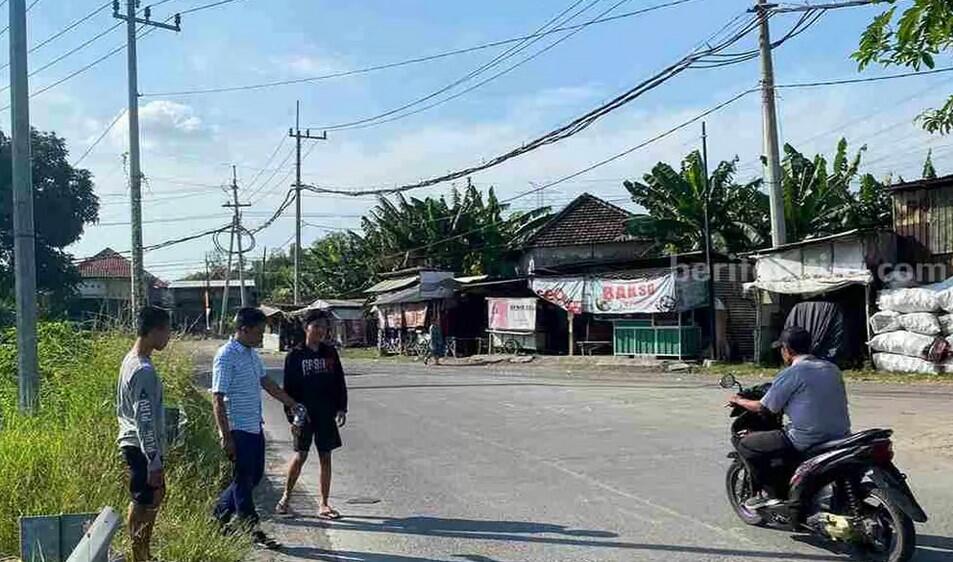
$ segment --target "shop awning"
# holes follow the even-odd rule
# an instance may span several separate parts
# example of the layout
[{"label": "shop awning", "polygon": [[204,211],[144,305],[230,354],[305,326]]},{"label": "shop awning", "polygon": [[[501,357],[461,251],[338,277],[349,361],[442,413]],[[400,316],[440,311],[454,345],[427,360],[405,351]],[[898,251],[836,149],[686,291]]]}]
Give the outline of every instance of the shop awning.
[{"label": "shop awning", "polygon": [[358,321],[364,319],[364,313],[362,309],[352,308],[331,308],[330,312],[332,316],[340,320],[349,321]]},{"label": "shop awning", "polygon": [[408,287],[420,281],[420,278],[417,274],[413,276],[394,279],[390,279],[382,281],[365,290],[365,293],[387,293]]},{"label": "shop awning", "polygon": [[888,252],[881,247],[889,238],[882,240],[879,234],[854,230],[836,235],[787,245],[765,251],[755,255],[755,281],[744,285],[746,290],[754,288],[776,293],[811,296],[841,289],[851,285],[869,285],[874,280],[868,265],[876,257],[889,260]]},{"label": "shop awning", "polygon": [[454,288],[446,286],[435,286],[424,292],[420,286],[405,289],[391,293],[381,295],[377,297],[373,304],[379,306],[408,303],[414,303],[451,298],[454,296]]}]

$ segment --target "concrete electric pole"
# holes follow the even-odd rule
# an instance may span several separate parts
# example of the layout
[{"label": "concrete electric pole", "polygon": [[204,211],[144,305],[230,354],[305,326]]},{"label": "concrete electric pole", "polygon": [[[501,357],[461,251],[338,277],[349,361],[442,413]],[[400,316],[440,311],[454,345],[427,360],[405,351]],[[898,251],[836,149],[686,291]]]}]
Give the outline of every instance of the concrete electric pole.
[{"label": "concrete electric pole", "polygon": [[250,204],[239,204],[236,166],[233,165],[233,179],[231,184],[233,199],[233,203],[227,203],[222,207],[233,208],[233,220],[232,235],[233,239],[237,244],[240,292],[240,300],[242,308],[247,305],[244,276],[244,260],[243,256],[244,252],[242,238],[242,229],[240,208],[245,207],[250,207]]},{"label": "concrete electric pole", "polygon": [[300,268],[301,238],[301,166],[302,162],[301,151],[301,143],[302,139],[313,140],[327,140],[327,136],[326,131],[319,136],[312,136],[309,129],[303,135],[300,129],[300,100],[296,104],[296,123],[295,128],[289,131],[289,136],[296,139],[296,179],[294,188],[295,192],[296,212],[294,266],[294,305],[300,304],[300,278],[299,274]]},{"label": "concrete electric pole", "polygon": [[9,0],[9,11],[11,86],[12,160],[12,182],[17,342],[18,350],[18,368],[19,408],[25,412],[33,412],[37,405],[39,383],[37,357],[37,325],[35,242],[35,232],[31,162],[31,133],[29,109],[26,13],[25,0]]},{"label": "concrete electric pole", "polygon": [[144,18],[138,18],[136,14],[137,0],[128,0],[126,14],[120,14],[120,0],[113,0],[113,17],[127,22],[128,107],[130,170],[131,242],[131,302],[133,313],[148,302],[148,292],[144,278],[141,205],[141,168],[139,138],[138,90],[136,37],[138,23],[145,27],[154,27],[180,32],[180,18],[177,13],[174,17],[174,25],[152,21],[150,7],[145,8]]},{"label": "concrete electric pole", "polygon": [[786,243],[786,228],[784,216],[784,206],[777,117],[771,40],[768,20],[772,9],[776,5],[768,4],[766,0],[758,0],[758,5],[753,9],[758,13],[760,21],[760,33],[762,104],[763,116],[764,154],[765,158],[764,183],[769,196],[772,246],[776,247]]}]

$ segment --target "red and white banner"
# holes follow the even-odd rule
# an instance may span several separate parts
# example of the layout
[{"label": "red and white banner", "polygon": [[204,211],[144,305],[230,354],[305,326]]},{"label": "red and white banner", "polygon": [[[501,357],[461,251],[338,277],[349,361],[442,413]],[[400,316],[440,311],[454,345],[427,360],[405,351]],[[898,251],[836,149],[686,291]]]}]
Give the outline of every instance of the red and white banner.
[{"label": "red and white banner", "polygon": [[572,278],[534,278],[531,282],[532,289],[537,296],[575,314],[583,313],[584,298],[586,279],[575,277]]},{"label": "red and white banner", "polygon": [[689,310],[707,305],[707,294],[702,281],[676,279],[674,272],[656,277],[635,279],[611,279],[576,277],[572,278],[536,278],[532,280],[532,289],[539,297],[575,314],[584,312],[598,315],[643,313],[652,314]]}]

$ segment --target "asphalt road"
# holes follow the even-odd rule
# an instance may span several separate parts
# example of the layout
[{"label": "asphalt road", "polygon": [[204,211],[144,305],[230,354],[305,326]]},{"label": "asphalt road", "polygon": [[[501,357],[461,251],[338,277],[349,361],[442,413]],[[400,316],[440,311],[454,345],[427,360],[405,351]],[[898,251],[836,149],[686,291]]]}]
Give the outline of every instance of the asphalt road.
[{"label": "asphalt road", "polygon": [[[267,526],[287,545],[283,554],[258,553],[254,560],[367,562],[668,561],[842,560],[847,559],[783,531],[745,527],[733,516],[724,494],[728,416],[722,406],[725,393],[709,379],[653,375],[590,378],[542,369],[445,367],[425,369],[415,364],[378,362],[349,362],[350,420],[343,433],[346,446],[335,454],[334,503],[347,517],[331,524],[316,519],[317,462],[308,464],[293,503],[300,517],[270,521]],[[851,408],[855,429],[882,425],[896,428],[897,463],[906,473],[932,521],[919,527],[919,562],[953,561],[953,438],[950,387],[889,388],[874,385],[851,388]],[[270,443],[269,484],[262,488],[263,511],[272,508],[284,461],[291,451],[286,424],[278,403],[266,398],[266,422]],[[280,357],[267,357],[268,366],[278,368]],[[280,380],[280,369],[269,373]]]}]

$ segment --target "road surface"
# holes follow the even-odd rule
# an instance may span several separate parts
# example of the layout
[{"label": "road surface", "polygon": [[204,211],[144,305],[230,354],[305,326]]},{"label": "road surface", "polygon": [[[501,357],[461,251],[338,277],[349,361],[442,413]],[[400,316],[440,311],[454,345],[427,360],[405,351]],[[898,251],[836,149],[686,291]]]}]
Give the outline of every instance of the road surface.
[{"label": "road surface", "polygon": [[[840,556],[782,531],[745,527],[732,514],[724,495],[728,416],[722,406],[725,393],[709,378],[657,374],[590,378],[541,368],[459,367],[424,368],[415,363],[346,362],[350,392],[350,419],[343,433],[345,447],[335,454],[334,504],[347,518],[330,524],[316,519],[317,459],[306,466],[293,503],[300,517],[269,520],[267,528],[287,544],[283,554],[256,552],[255,561],[421,562],[666,561],[845,560]],[[851,410],[855,428],[886,426],[896,428],[897,460],[932,520],[919,528],[919,562],[953,561],[953,387],[893,387],[851,386]],[[269,441],[269,483],[262,487],[262,510],[272,509],[282,480],[281,469],[291,450],[287,426],[279,404],[266,397],[266,425]],[[270,375],[280,380],[280,356],[266,356]]]}]

